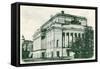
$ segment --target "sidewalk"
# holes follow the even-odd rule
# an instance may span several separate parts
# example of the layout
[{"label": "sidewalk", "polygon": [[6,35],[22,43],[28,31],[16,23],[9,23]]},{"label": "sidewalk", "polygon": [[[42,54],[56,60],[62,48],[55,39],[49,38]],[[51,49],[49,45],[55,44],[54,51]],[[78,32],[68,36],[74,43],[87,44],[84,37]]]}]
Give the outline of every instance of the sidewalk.
[{"label": "sidewalk", "polygon": [[60,60],[71,60],[73,58],[69,57],[65,57],[61,58],[39,58],[35,59],[33,58],[28,59],[30,58],[26,59],[23,59],[24,62],[28,62],[31,61],[29,62],[38,61],[47,61],[51,60],[49,61]]}]

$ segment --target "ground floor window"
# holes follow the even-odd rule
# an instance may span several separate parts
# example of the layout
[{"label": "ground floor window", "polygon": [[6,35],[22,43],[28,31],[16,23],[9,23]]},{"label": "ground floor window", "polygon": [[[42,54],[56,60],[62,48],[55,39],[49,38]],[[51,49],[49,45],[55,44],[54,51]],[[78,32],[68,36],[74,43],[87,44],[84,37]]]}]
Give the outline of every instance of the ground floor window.
[{"label": "ground floor window", "polygon": [[53,52],[51,52],[51,56],[53,59]]},{"label": "ground floor window", "polygon": [[70,51],[68,49],[66,50],[67,56],[70,56]]},{"label": "ground floor window", "polygon": [[45,52],[42,52],[42,58],[45,58]]},{"label": "ground floor window", "polygon": [[57,57],[61,57],[60,56],[59,54],[60,54],[58,50],[57,53]]}]

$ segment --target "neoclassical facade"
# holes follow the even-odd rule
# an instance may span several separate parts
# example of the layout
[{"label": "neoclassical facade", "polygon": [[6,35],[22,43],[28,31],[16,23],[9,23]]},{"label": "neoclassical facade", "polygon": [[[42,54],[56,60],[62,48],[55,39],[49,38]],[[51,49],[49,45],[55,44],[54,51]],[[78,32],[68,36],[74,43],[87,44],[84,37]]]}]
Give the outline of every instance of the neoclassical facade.
[{"label": "neoclassical facade", "polygon": [[87,25],[87,19],[85,17],[72,15],[71,14],[67,14],[63,11],[59,12],[61,13],[58,13],[50,18],[46,23],[45,23],[38,29],[37,30],[33,36],[33,58],[37,58],[52,59],[61,59],[59,58],[63,59],[62,58],[66,59],[70,59],[74,58],[74,54],[76,54],[70,50],[70,46],[71,47],[73,42],[75,42],[75,39],[79,37],[79,38],[83,38],[84,36],[84,30]]}]

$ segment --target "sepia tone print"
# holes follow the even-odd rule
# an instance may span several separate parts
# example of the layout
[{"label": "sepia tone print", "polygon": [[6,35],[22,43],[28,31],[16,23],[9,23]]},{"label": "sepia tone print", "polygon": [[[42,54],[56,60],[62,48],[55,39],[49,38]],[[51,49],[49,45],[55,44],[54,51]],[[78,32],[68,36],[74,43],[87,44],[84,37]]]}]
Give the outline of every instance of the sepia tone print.
[{"label": "sepia tone print", "polygon": [[[85,17],[84,14],[80,15],[77,15],[77,10],[74,14],[67,13],[67,12],[64,8],[58,12],[58,11],[54,14],[52,13],[46,21],[45,19],[43,23],[42,21],[38,27],[37,28],[34,24],[35,31],[34,29],[32,30],[31,27],[32,26],[31,23],[33,23],[33,24],[37,21],[33,22],[29,23],[31,24],[23,25],[26,24],[22,22],[24,22],[22,19],[21,29],[21,33],[20,48],[21,62],[24,63],[33,63],[42,62],[47,61],[45,62],[61,61],[65,61],[80,60],[84,60],[94,59],[95,52],[94,39],[95,38],[94,35],[95,30],[93,25],[94,25],[95,18],[90,17],[92,16]],[[28,13],[33,15],[34,13],[34,16],[32,17],[36,16],[34,12],[33,13],[29,12],[31,11],[30,9]],[[32,31],[31,31],[27,32],[27,29],[30,28]],[[30,18],[31,17],[31,15],[30,16],[26,14],[26,16]],[[31,37],[31,39],[28,39],[25,37]],[[93,19],[93,21],[88,21],[91,19]],[[26,28],[22,26],[29,26],[27,27]],[[74,11],[71,9],[70,9],[70,11]],[[45,15],[44,16],[47,14],[44,12]],[[31,34],[29,35],[27,36],[27,34]],[[85,10],[84,8],[83,12]],[[41,11],[42,10],[38,11],[41,12]],[[82,11],[78,11],[79,12],[83,11],[81,10]],[[30,19],[35,19],[33,18],[32,18]],[[23,14],[22,11],[21,13]],[[47,13],[49,13],[48,11]],[[27,20],[26,22],[28,22]],[[39,22],[38,20],[37,22]],[[26,29],[26,33],[25,31]],[[91,13],[91,10],[90,11]],[[94,14],[93,15],[94,17]],[[32,33],[29,33],[30,32]]]}]

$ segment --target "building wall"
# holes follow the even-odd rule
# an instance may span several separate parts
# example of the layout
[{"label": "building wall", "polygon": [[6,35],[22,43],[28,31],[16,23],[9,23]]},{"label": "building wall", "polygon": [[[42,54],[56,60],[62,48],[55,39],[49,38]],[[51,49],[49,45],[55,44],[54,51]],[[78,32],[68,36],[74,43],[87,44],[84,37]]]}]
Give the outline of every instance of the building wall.
[{"label": "building wall", "polygon": [[[35,59],[39,59],[46,58],[46,54],[47,56],[46,51],[47,50],[45,50],[39,49],[41,50],[33,51],[33,58]],[[44,53],[44,56],[41,54]]]},{"label": "building wall", "polygon": [[41,51],[38,50],[41,50],[41,33],[37,34],[34,38],[33,43],[33,58],[40,58],[41,56]]},{"label": "building wall", "polygon": [[34,46],[33,50],[36,50],[41,49],[41,33],[40,33],[38,34],[37,34],[33,41],[33,46]]},{"label": "building wall", "polygon": [[[71,46],[72,42],[72,38],[74,42],[75,40],[75,32],[77,35],[77,37],[79,33],[81,38],[83,33],[84,33],[84,29],[77,30],[76,31],[74,27],[74,29],[63,30],[60,28],[55,28],[53,29],[52,29],[46,32],[45,38],[41,40],[41,37],[40,37],[34,41],[34,50],[45,49],[45,51],[40,51],[42,50],[38,51],[35,51],[33,55],[34,58],[41,58],[42,56],[42,52],[45,52],[45,57],[48,58],[59,58],[63,56],[64,57],[65,57],[69,56],[67,50],[68,50],[68,46]],[[65,35],[64,38],[62,35],[62,34],[64,31]],[[62,49],[62,43],[65,48]],[[65,40],[63,42],[62,39],[63,37]],[[69,33],[69,38],[67,34],[67,33]],[[71,33],[73,33],[73,38],[71,34]]]},{"label": "building wall", "polygon": [[54,41],[55,43],[54,38],[55,40],[54,35],[54,29],[49,30],[46,34],[46,43],[47,41],[46,48],[46,57],[50,58],[51,57],[52,57],[51,53],[53,53],[54,45]]},{"label": "building wall", "polygon": [[58,28],[59,29],[54,29],[54,34],[55,38],[54,36],[55,40],[54,51],[54,57],[57,57],[57,52],[59,52],[59,57],[63,56],[62,55],[61,51],[62,53],[62,30]]}]

